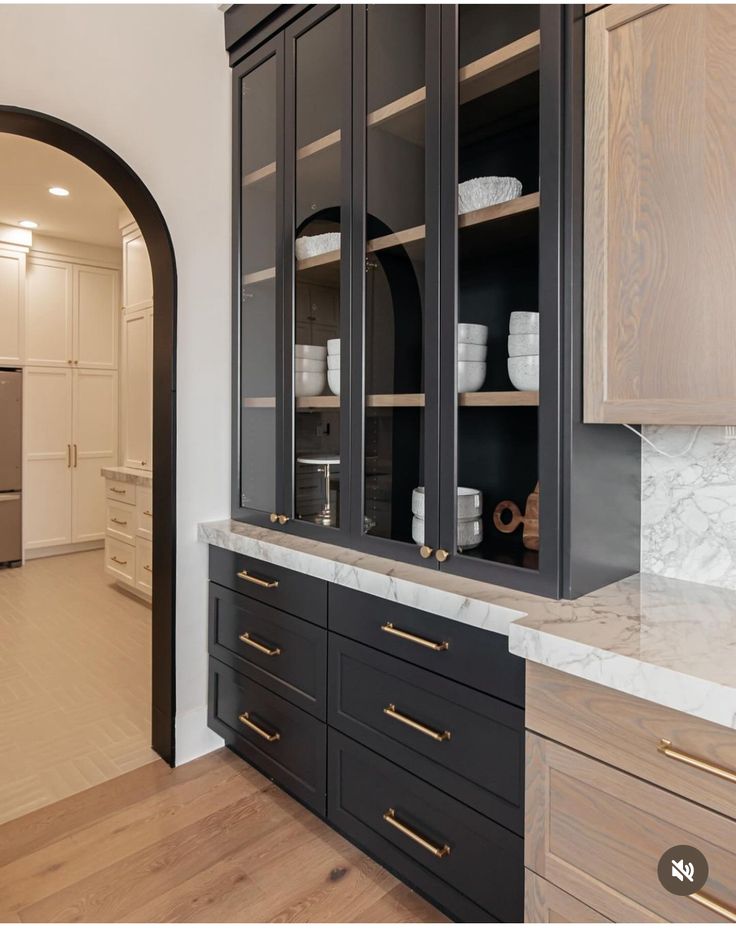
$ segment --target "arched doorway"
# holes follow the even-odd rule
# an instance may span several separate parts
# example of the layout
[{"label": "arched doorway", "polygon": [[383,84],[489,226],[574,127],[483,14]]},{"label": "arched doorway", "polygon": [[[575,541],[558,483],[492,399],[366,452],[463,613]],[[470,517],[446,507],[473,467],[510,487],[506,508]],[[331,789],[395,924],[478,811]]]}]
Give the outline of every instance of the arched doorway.
[{"label": "arched doorway", "polygon": [[175,668],[176,452],[176,267],[173,247],[167,225],[155,200],[140,178],[120,157],[98,140],[72,125],[47,114],[0,104],[0,132],[31,138],[64,151],[84,163],[102,177],[117,193],[136,219],[147,245],[152,269],[156,313],[154,329],[153,372],[153,454],[156,471],[153,488],[154,518],[153,562],[154,578],[152,621],[152,748],[170,764],[174,764]]}]

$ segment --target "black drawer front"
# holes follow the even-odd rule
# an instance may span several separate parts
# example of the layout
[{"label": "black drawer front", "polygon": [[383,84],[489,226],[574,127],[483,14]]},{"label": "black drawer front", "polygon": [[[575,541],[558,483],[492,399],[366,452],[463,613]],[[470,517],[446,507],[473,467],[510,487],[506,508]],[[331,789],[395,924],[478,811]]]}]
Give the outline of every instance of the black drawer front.
[{"label": "black drawer front", "polygon": [[[327,612],[327,582],[278,566],[216,547],[210,547],[209,568],[210,580],[220,585],[321,626],[326,626]],[[251,579],[245,579],[244,574]]]},{"label": "black drawer front", "polygon": [[[330,584],[329,593],[329,629],[336,632],[519,706],[524,706],[524,660],[509,653],[507,637],[343,587]],[[441,647],[446,643],[446,648],[433,648],[398,635],[398,630]],[[394,631],[381,629],[390,623]]]},{"label": "black drawer front", "polygon": [[[227,744],[261,771],[321,815],[325,815],[326,726],[270,691],[210,657],[209,686],[209,726],[223,737]],[[240,714],[252,723],[248,726],[239,719]],[[264,734],[269,736],[276,739],[267,740]]]},{"label": "black drawer front", "polygon": [[324,721],[326,709],[326,676],[327,634],[325,630],[310,623],[211,583],[209,595],[209,650],[211,655]]},{"label": "black drawer front", "polygon": [[523,710],[331,633],[329,641],[329,724],[422,778],[517,833],[523,834],[524,715]]},{"label": "black drawer front", "polygon": [[[502,922],[523,922],[523,839],[500,826],[334,730],[329,729],[329,821],[440,906],[458,918],[467,921],[495,919]],[[406,827],[427,843],[423,846],[385,820],[384,816],[392,813],[394,822]],[[450,850],[445,856],[437,857],[431,848],[443,854],[445,846]]]}]

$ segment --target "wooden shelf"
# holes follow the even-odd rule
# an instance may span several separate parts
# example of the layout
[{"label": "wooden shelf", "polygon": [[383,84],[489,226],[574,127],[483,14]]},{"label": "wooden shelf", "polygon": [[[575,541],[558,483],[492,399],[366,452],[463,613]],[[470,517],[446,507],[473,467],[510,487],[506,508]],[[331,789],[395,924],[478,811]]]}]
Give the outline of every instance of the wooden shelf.
[{"label": "wooden shelf", "polygon": [[539,402],[539,392],[506,391],[502,392],[484,392],[460,393],[458,404],[462,407],[502,407],[525,406],[537,406]]},{"label": "wooden shelf", "polygon": [[[503,391],[505,392],[485,392],[463,393],[458,396],[458,406],[463,407],[496,407],[537,406],[539,402],[539,392]],[[421,393],[408,393],[406,394],[384,394],[367,396],[366,407],[378,408],[401,407],[425,407],[425,395]],[[340,405],[340,397],[332,395],[312,396],[296,398],[296,406],[298,410],[309,409],[337,409]],[[253,408],[274,408],[276,404],[276,397],[244,397],[242,406]]]}]

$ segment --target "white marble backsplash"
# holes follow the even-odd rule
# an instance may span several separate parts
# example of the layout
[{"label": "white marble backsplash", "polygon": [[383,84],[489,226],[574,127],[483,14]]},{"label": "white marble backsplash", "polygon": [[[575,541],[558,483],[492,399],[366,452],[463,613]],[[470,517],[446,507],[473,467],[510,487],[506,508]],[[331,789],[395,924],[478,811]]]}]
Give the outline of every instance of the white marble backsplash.
[{"label": "white marble backsplash", "polygon": [[[688,453],[672,458],[657,453],[646,442],[642,442],[642,571],[736,590],[736,436],[727,439],[724,427],[700,427],[694,443]],[[665,452],[679,454],[687,447],[697,428],[687,426],[645,426],[641,431]]]}]

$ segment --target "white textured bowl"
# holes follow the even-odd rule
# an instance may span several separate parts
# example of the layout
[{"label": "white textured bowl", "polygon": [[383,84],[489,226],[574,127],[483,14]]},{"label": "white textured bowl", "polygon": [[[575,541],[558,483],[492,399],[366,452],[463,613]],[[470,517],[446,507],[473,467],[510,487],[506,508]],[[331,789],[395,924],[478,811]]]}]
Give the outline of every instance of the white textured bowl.
[{"label": "white textured bowl", "polygon": [[338,353],[337,355],[327,355],[327,368],[334,370],[340,370],[340,361],[341,357]]},{"label": "white textured bowl", "polygon": [[457,339],[458,343],[466,343],[483,345],[487,343],[488,333],[488,327],[482,324],[462,323],[457,323]]},{"label": "white textured bowl", "polygon": [[510,316],[509,331],[510,335],[520,334],[539,333],[539,312],[525,311],[513,311]]},{"label": "white textured bowl", "polygon": [[325,372],[303,371],[296,371],[294,378],[295,397],[299,397],[320,395],[324,391],[325,377]]},{"label": "white textured bowl", "polygon": [[332,339],[327,341],[327,355],[340,355],[340,338]]},{"label": "white textured bowl", "polygon": [[295,358],[295,372],[319,372],[324,373],[325,369],[325,361],[316,359],[304,358]]},{"label": "white textured bowl", "polygon": [[485,362],[487,354],[487,345],[483,344],[458,343],[457,348],[457,355],[458,361],[466,361]]},{"label": "white textured bowl", "polygon": [[510,357],[534,355],[539,355],[539,333],[521,333],[508,336],[508,354]]},{"label": "white textured bowl", "polygon": [[[478,489],[467,487],[457,487],[457,520],[468,520],[479,518],[482,513],[482,494]],[[423,520],[425,513],[425,494],[424,487],[416,487],[412,493],[412,511],[415,517]]]},{"label": "white textured bowl", "polygon": [[539,355],[531,355],[529,356],[521,356],[511,357],[507,359],[509,378],[516,389],[522,391],[539,391]]},{"label": "white textured bowl", "polygon": [[[457,531],[457,546],[461,549],[474,547],[481,543],[483,536],[483,526],[482,519],[476,519],[458,522]],[[424,520],[415,516],[412,519],[412,537],[415,543],[420,544],[424,544]]]},{"label": "white textured bowl", "polygon": [[339,396],[340,392],[340,369],[335,370],[329,369],[327,372],[327,378],[329,387],[333,394]]},{"label": "white textured bowl", "polygon": [[327,355],[327,351],[326,346],[295,344],[295,357],[300,358],[319,360],[324,361]]},{"label": "white textured bowl", "polygon": [[473,362],[461,361],[457,363],[457,393],[472,392],[480,391],[485,381],[486,375],[486,362]]}]

